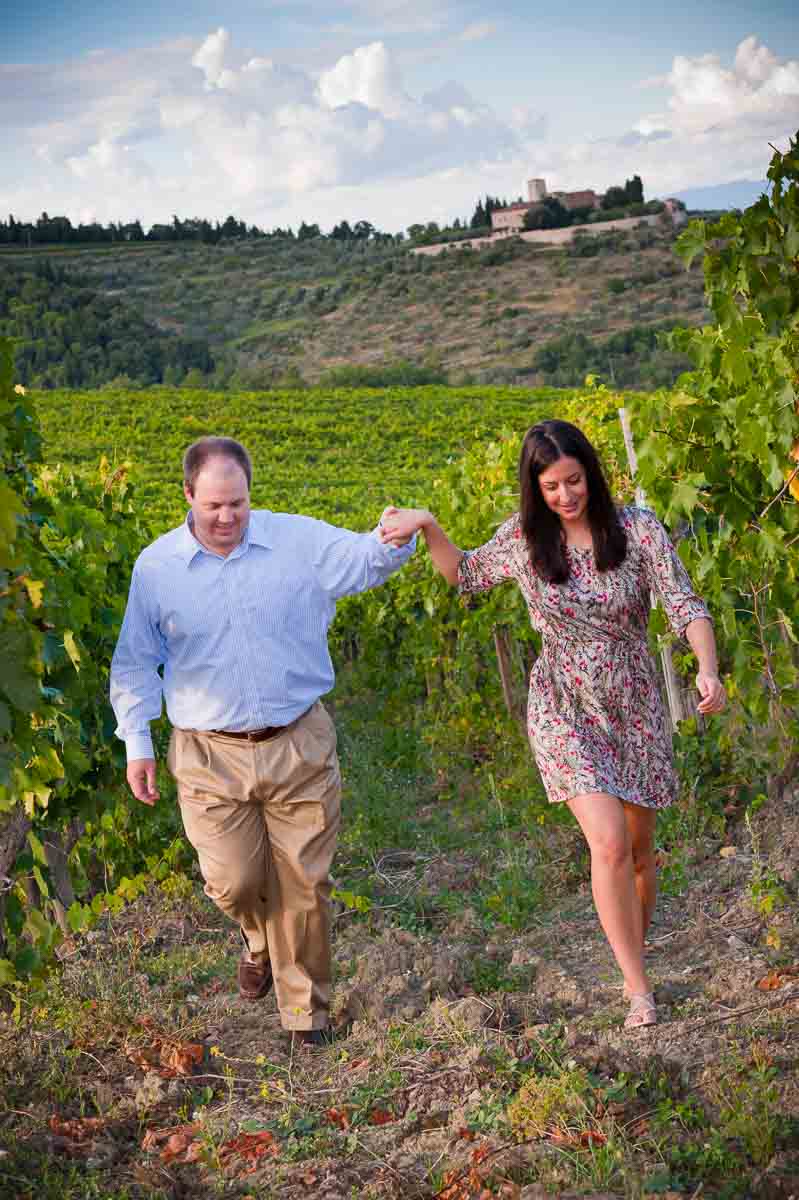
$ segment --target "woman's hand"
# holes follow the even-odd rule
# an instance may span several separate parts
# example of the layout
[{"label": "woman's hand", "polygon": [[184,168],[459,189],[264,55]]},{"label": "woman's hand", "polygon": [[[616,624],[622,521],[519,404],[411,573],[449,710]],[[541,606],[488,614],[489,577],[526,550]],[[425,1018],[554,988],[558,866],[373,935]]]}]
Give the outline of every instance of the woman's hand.
[{"label": "woman's hand", "polygon": [[704,715],[719,713],[724,709],[726,702],[726,692],[723,684],[717,675],[700,671],[696,678],[696,685],[701,697],[697,710]]},{"label": "woman's hand", "polygon": [[430,514],[427,510],[415,509],[401,509],[391,506],[384,510],[379,523],[379,538],[385,544],[389,544],[397,548],[406,545],[414,534],[418,533],[431,519]]}]

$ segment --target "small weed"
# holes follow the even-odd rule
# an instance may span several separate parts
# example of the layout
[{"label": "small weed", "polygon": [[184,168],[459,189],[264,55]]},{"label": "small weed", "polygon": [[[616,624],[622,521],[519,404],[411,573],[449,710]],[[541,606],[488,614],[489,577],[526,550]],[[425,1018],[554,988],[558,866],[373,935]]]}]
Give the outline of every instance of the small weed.
[{"label": "small weed", "polygon": [[690,1098],[682,1100],[676,1100],[670,1095],[661,1098],[657,1103],[652,1115],[653,1126],[666,1130],[676,1124],[683,1130],[689,1132],[701,1130],[707,1126],[707,1118],[705,1112],[696,1100]]},{"label": "small weed", "polygon": [[[291,1162],[306,1160],[310,1158],[324,1158],[337,1152],[340,1142],[340,1135],[333,1128],[318,1128],[317,1124],[309,1128],[303,1127],[299,1121],[300,1128],[291,1132],[281,1144],[281,1158]],[[310,1122],[312,1118],[305,1119]]]},{"label": "small weed", "polygon": [[766,1165],[774,1153],[783,1122],[778,1110],[779,1092],[777,1081],[778,1072],[766,1050],[759,1043],[753,1043],[748,1061],[734,1062],[726,1073],[715,1083],[714,1096],[719,1108],[719,1128],[722,1135],[739,1140],[753,1162],[760,1166]]},{"label": "small weed", "polygon": [[503,1098],[499,1096],[492,1096],[479,1102],[476,1106],[468,1110],[466,1114],[466,1128],[476,1133],[497,1136],[504,1139],[508,1137],[511,1132]]},{"label": "small weed", "polygon": [[368,1123],[370,1112],[375,1108],[384,1109],[403,1082],[403,1076],[400,1070],[391,1067],[367,1082],[355,1086],[348,1095],[347,1102],[354,1110],[351,1120],[352,1127]]},{"label": "small weed", "polygon": [[534,970],[528,967],[515,967],[496,961],[475,958],[473,962],[473,969],[466,982],[479,994],[487,994],[495,992],[519,992],[528,990],[534,977]]},{"label": "small weed", "polygon": [[694,1191],[706,1181],[725,1181],[725,1190],[714,1189],[713,1195],[730,1199],[747,1195],[746,1165],[739,1154],[732,1150],[724,1136],[717,1130],[708,1130],[700,1140],[694,1140],[666,1142],[663,1146],[669,1172],[670,1188],[682,1191]]},{"label": "small weed", "polygon": [[583,1124],[590,1113],[587,1102],[592,1090],[587,1071],[574,1064],[562,1068],[548,1076],[530,1075],[508,1107],[507,1114],[509,1122],[515,1133],[523,1139],[546,1136],[554,1131],[568,1132],[570,1125],[576,1123]]},{"label": "small weed", "polygon": [[678,897],[683,895],[689,885],[689,874],[690,850],[684,845],[675,845],[669,854],[662,857],[658,878],[658,887],[663,896],[670,897]]},{"label": "small weed", "polygon": [[[760,793],[749,805],[744,817],[746,828],[750,838],[752,857],[752,866],[749,881],[749,895],[753,908],[761,917],[768,918],[786,906],[788,895],[783,879],[763,859],[759,832],[752,817],[766,801],[766,797]],[[775,951],[781,948],[781,938],[777,929],[773,926],[767,930],[766,941]]]}]

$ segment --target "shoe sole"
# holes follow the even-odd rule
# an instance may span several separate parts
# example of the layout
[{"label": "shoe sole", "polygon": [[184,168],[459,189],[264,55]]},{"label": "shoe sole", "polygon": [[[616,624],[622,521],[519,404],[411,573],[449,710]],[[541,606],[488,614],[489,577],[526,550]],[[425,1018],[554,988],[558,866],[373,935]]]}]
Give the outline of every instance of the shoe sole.
[{"label": "shoe sole", "polygon": [[259,1000],[265,997],[273,987],[273,977],[270,972],[268,979],[262,987],[256,991],[248,991],[239,986],[239,998],[250,1002]]}]

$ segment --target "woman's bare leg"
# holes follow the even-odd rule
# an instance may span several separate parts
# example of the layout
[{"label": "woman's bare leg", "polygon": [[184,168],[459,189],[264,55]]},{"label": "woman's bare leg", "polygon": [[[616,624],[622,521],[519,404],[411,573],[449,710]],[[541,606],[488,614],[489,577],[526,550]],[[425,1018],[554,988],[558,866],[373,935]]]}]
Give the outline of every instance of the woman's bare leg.
[{"label": "woman's bare leg", "polygon": [[603,793],[589,793],[572,798],[568,803],[586,838],[590,849],[592,891],[599,919],[623,976],[629,995],[643,995],[651,990],[644,966],[643,955],[643,923],[642,906],[636,887],[631,835],[622,802],[616,797]]},{"label": "woman's bare leg", "polygon": [[642,909],[642,936],[644,941],[655,909],[657,891],[654,840],[657,811],[634,804],[622,803],[631,842],[635,887]]}]

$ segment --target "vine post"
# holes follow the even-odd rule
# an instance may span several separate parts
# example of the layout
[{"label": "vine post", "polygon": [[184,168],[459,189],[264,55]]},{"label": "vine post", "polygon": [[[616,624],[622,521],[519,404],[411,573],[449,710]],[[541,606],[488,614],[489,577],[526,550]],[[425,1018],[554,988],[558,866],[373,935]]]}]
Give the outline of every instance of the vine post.
[{"label": "vine post", "polygon": [[514,675],[511,644],[509,631],[505,626],[497,625],[493,629],[493,638],[501,683],[504,702],[509,715],[524,729],[525,725],[524,705],[520,700],[517,689],[514,685]]},{"label": "vine post", "polygon": [[[670,647],[661,641],[660,650],[660,659],[673,729],[677,730],[680,722],[692,714],[687,711],[678,675],[675,669]],[[643,507],[646,503],[646,493],[638,481],[638,463],[629,415],[625,407],[619,407],[618,412],[631,476],[635,484],[635,503]],[[651,608],[657,607],[657,597],[651,592]]]}]

